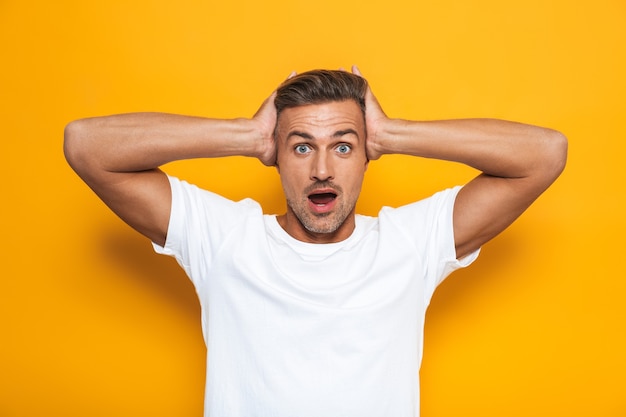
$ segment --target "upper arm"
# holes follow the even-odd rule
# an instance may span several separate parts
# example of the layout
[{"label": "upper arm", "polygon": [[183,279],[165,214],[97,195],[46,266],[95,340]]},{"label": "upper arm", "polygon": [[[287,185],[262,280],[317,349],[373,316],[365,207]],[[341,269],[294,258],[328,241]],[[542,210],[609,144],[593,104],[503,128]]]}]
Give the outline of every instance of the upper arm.
[{"label": "upper arm", "polygon": [[158,169],[134,173],[108,173],[97,181],[91,181],[85,180],[94,191],[111,210],[129,225],[155,243],[164,246],[167,235],[172,201],[171,192],[169,181],[165,173]]},{"label": "upper arm", "polygon": [[509,178],[481,174],[466,185],[460,190],[455,200],[453,218],[455,242],[458,259],[470,254],[501,232],[517,219],[550,185],[558,176],[564,168],[567,149],[567,141],[559,132],[554,133],[543,149],[537,151],[536,159],[527,175]]},{"label": "upper arm", "polygon": [[96,153],[83,145],[84,139],[69,126],[65,133],[64,151],[67,161],[81,178],[99,197],[107,206],[129,225],[159,245],[164,245],[167,233],[171,208],[171,191],[169,181],[165,173],[157,168],[148,170],[133,172],[114,172],[103,168],[99,162]]}]

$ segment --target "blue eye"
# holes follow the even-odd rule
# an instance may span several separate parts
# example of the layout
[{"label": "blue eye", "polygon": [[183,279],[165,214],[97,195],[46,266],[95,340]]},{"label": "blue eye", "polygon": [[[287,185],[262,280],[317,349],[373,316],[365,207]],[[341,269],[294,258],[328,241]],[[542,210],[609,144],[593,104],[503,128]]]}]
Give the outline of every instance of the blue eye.
[{"label": "blue eye", "polygon": [[350,152],[351,148],[349,145],[345,144],[340,144],[342,145],[337,146],[336,150],[341,154],[345,154],[349,152]]},{"label": "blue eye", "polygon": [[298,154],[305,154],[310,151],[310,147],[308,145],[300,144],[295,147],[295,152]]}]

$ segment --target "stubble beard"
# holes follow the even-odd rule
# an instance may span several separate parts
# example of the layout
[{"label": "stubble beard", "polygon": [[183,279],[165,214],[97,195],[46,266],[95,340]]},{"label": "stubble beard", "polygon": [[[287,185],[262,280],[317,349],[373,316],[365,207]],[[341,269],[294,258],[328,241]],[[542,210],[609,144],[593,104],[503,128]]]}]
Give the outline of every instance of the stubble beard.
[{"label": "stubble beard", "polygon": [[319,214],[310,212],[307,208],[309,201],[306,196],[299,204],[294,204],[293,200],[287,199],[287,203],[291,210],[304,228],[311,233],[322,234],[327,234],[336,232],[342,226],[353,211],[355,204],[350,204],[340,200],[333,211]]}]

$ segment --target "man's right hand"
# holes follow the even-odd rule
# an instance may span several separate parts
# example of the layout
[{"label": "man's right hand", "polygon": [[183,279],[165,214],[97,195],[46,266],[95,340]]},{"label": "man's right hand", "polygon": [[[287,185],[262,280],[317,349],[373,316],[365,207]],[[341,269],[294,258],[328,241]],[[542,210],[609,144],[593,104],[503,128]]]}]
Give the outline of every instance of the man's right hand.
[{"label": "man's right hand", "polygon": [[273,92],[264,102],[252,118],[255,128],[259,135],[258,144],[258,149],[255,156],[266,166],[274,166],[276,163],[276,147],[274,133],[277,117],[274,101],[277,92]]},{"label": "man's right hand", "polygon": [[[262,104],[251,120],[255,124],[255,129],[259,134],[258,148],[256,156],[265,166],[275,166],[277,155],[275,139],[275,132],[277,120],[277,114],[274,102],[276,95],[276,91],[274,91]],[[297,74],[294,70],[287,78],[288,80]]]}]

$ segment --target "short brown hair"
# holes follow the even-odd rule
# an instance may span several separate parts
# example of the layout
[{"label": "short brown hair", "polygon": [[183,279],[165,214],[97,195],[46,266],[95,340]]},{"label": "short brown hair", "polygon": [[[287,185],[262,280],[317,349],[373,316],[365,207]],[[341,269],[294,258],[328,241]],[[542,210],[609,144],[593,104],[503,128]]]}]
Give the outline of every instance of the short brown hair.
[{"label": "short brown hair", "polygon": [[295,107],[312,104],[320,104],[337,101],[354,100],[360,107],[365,117],[365,97],[367,90],[367,81],[359,76],[342,70],[312,70],[297,75],[284,81],[278,88],[274,103],[278,114],[287,108]]}]

